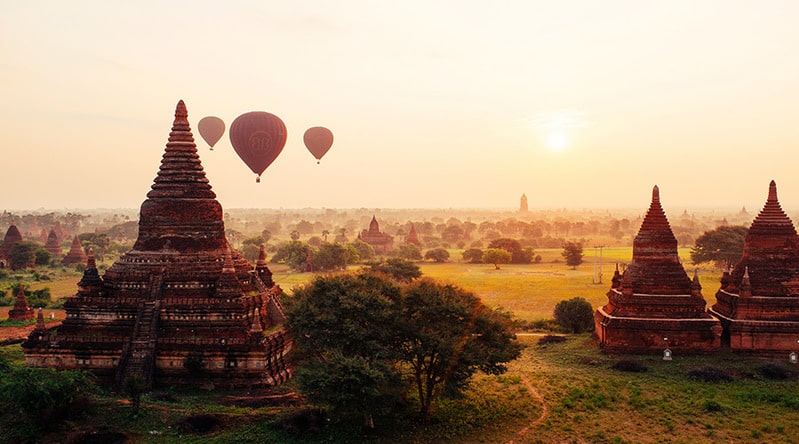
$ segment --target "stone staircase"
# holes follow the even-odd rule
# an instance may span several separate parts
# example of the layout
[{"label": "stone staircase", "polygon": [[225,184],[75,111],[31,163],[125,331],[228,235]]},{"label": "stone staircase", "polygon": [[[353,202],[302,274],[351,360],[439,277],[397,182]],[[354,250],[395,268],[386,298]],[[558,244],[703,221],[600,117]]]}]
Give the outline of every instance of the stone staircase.
[{"label": "stone staircase", "polygon": [[155,351],[157,342],[158,328],[160,313],[160,302],[159,298],[162,285],[162,279],[161,274],[151,277],[149,300],[141,301],[137,314],[133,333],[129,341],[123,345],[122,354],[114,381],[117,391],[124,391],[126,381],[130,378],[137,376],[141,377],[144,391],[149,391],[153,385],[155,365]]}]

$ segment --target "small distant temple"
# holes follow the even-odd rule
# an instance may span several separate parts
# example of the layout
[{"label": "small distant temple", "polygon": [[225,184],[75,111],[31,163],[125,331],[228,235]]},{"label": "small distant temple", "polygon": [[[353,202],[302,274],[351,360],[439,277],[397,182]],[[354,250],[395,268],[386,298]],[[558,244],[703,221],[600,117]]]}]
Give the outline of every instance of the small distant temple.
[{"label": "small distant temple", "polygon": [[8,313],[8,320],[29,320],[34,318],[34,311],[29,304],[22,285],[20,285],[13,308]]},{"label": "small distant temple", "polygon": [[95,374],[99,382],[120,389],[129,378],[140,377],[147,387],[178,385],[202,387],[254,387],[279,384],[291,376],[286,356],[292,344],[285,330],[280,288],[273,282],[262,251],[254,268],[242,255],[233,250],[226,239],[222,208],[212,190],[199,158],[184,103],[180,100],[157,175],[140,209],[138,237],[133,247],[100,276],[91,250],[75,295],[65,301],[66,318],[59,327],[48,329],[40,322],[22,346],[28,366],[88,370]]},{"label": "small distant temple", "polygon": [[73,239],[69,252],[66,254],[62,260],[62,264],[66,265],[85,264],[87,261],[87,256],[79,240],[77,234]]},{"label": "small distant temple", "polygon": [[526,194],[523,193],[520,200],[520,207],[519,212],[523,213],[527,213],[528,211],[528,200]]},{"label": "small distant temple", "polygon": [[23,238],[21,233],[15,224],[11,224],[7,230],[3,241],[0,245],[0,268],[10,268],[10,254],[15,245],[22,242]]},{"label": "small distant temple", "polygon": [[716,294],[716,302],[709,311],[721,320],[724,330],[722,345],[734,351],[751,352],[762,355],[782,355],[799,350],[799,259],[799,237],[791,219],[786,215],[778,201],[776,183],[771,181],[766,203],[751,225],[745,238],[743,255],[732,271],[723,274],[721,287]]},{"label": "small distant temple", "polygon": [[600,347],[607,353],[638,353],[657,352],[668,349],[685,353],[702,353],[719,349],[722,332],[721,323],[705,311],[706,303],[702,295],[698,277],[689,278],[680,262],[677,249],[678,244],[660,203],[658,186],[654,186],[651,204],[633,244],[633,259],[622,275],[617,268],[608,294],[608,304],[596,310],[594,318]]},{"label": "small distant temple", "polygon": [[380,232],[378,223],[375,216],[373,216],[368,230],[363,230],[358,235],[358,239],[372,246],[377,254],[386,254],[393,250],[393,236]]},{"label": "small distant temple", "polygon": [[419,239],[418,234],[413,223],[411,223],[410,229],[408,233],[405,238],[405,243],[414,245],[420,248],[423,247]]},{"label": "small distant temple", "polygon": [[51,229],[47,237],[47,240],[44,247],[53,257],[53,258],[60,259],[63,253],[60,240],[54,229]]}]

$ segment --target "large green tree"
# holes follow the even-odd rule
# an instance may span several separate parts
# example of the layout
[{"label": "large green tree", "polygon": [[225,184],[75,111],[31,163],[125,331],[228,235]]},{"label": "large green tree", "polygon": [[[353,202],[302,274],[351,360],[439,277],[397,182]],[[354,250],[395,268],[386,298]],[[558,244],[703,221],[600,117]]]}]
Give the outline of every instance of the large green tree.
[{"label": "large green tree", "polygon": [[534,255],[534,250],[531,248],[522,248],[521,244],[517,240],[509,238],[499,238],[491,241],[488,248],[501,248],[511,253],[511,263],[528,263],[532,262]]},{"label": "large green tree", "polygon": [[556,304],[553,314],[556,321],[563,329],[573,333],[580,333],[584,331],[594,331],[594,310],[590,303],[585,299],[581,297],[575,297],[568,300],[562,300]]},{"label": "large green tree", "polygon": [[446,262],[449,258],[449,253],[445,248],[437,247],[439,248],[434,248],[427,251],[424,256],[424,259],[429,259],[434,261],[440,263]]},{"label": "large green tree", "polygon": [[418,265],[411,261],[399,258],[389,258],[384,261],[373,263],[369,266],[371,270],[384,274],[399,282],[409,282],[417,278],[421,277],[422,274]]},{"label": "large green tree", "polygon": [[379,275],[367,273],[320,276],[296,290],[293,298],[287,300],[287,326],[295,342],[298,387],[311,402],[329,406],[333,412],[363,417],[367,426],[373,425],[374,417],[390,413],[393,407],[412,391],[416,392],[421,416],[426,418],[438,397],[460,393],[477,370],[492,374],[504,373],[506,363],[518,357],[520,349],[511,330],[511,319],[508,314],[488,308],[473,294],[451,285],[443,285],[427,279],[412,282],[402,287]]},{"label": "large green tree", "polygon": [[471,376],[479,370],[489,374],[503,374],[506,370],[505,364],[519,356],[521,348],[511,330],[511,317],[506,313],[489,309],[473,294],[453,285],[441,284],[429,279],[423,279],[409,285],[405,290],[402,301],[403,313],[401,321],[403,325],[403,359],[410,367],[410,376],[416,389],[419,400],[419,413],[424,419],[428,416],[434,401],[443,394],[458,394],[467,384]]},{"label": "large green tree", "polygon": [[498,248],[488,248],[483,252],[482,261],[486,263],[490,263],[495,265],[495,269],[500,270],[499,264],[502,264],[511,262],[512,257],[511,253],[504,249]]},{"label": "large green tree", "polygon": [[402,386],[399,370],[394,364],[398,359],[398,331],[396,324],[400,311],[401,289],[390,281],[373,274],[318,276],[309,284],[295,290],[293,298],[287,299],[287,327],[294,340],[297,384],[304,395],[313,403],[330,406],[334,412],[343,416],[358,415],[364,419],[367,426],[372,426],[374,415],[386,414],[398,403]]},{"label": "large green tree", "polygon": [[274,262],[282,262],[290,266],[292,269],[300,271],[305,271],[309,251],[311,251],[311,247],[302,241],[293,240],[279,245],[277,251],[271,260]]},{"label": "large green tree", "polygon": [[706,232],[696,239],[695,244],[690,253],[692,261],[696,264],[707,262],[714,262],[722,266],[737,262],[741,257],[743,253],[744,243],[748,228],[744,226],[720,226],[715,229]]},{"label": "large green tree", "polygon": [[583,243],[579,241],[568,241],[563,244],[563,248],[562,255],[566,260],[566,264],[574,269],[583,262]]}]

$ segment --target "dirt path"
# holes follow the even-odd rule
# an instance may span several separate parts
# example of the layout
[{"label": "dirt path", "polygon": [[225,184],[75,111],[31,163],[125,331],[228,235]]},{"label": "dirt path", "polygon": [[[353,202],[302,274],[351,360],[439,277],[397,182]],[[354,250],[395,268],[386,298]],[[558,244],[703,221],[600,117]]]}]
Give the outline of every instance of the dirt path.
[{"label": "dirt path", "polygon": [[[30,325],[18,327],[19,326],[8,326],[6,327],[0,326],[0,342],[19,340],[24,340],[29,336],[30,332],[34,330],[35,326],[35,323]],[[65,314],[64,310],[52,310],[44,309],[47,328],[58,326],[64,318]],[[53,319],[50,318],[50,313],[53,313]]]},{"label": "dirt path", "polygon": [[[517,432],[517,436],[520,438],[524,437],[530,429],[542,423],[547,418],[549,411],[548,407],[544,400],[543,396],[535,389],[529,380],[525,375],[521,375],[521,381],[530,393],[540,402],[542,409],[541,415],[534,421]],[[514,444],[514,440],[510,440],[507,444]]]}]

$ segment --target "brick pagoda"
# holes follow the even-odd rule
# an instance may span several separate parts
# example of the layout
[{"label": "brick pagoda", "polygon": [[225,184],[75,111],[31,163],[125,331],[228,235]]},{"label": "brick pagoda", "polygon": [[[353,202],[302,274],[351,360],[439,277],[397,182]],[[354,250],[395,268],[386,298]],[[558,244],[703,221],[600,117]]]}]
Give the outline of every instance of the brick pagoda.
[{"label": "brick pagoda", "polygon": [[70,265],[86,263],[87,259],[87,256],[77,236],[74,236],[69,252],[65,255],[61,262],[65,265]]},{"label": "brick pagoda", "polygon": [[651,204],[633,244],[633,259],[622,275],[616,270],[608,296],[608,304],[595,311],[595,323],[600,345],[604,351],[615,353],[648,353],[670,348],[675,352],[709,352],[719,348],[722,329],[719,321],[705,312],[706,303],[702,295],[699,280],[695,273],[693,280],[689,278],[680,262],[677,249],[678,244],[660,203],[658,186],[654,186]]},{"label": "brick pagoda", "polygon": [[29,320],[34,318],[34,311],[29,304],[22,285],[20,285],[16,298],[15,303],[11,310],[8,311],[8,320]]},{"label": "brick pagoda", "polygon": [[55,230],[51,229],[47,237],[47,240],[44,246],[45,250],[46,250],[51,254],[54,259],[60,259],[63,254],[60,240]]},{"label": "brick pagoda", "polygon": [[7,230],[2,243],[0,246],[0,268],[6,268],[10,267],[10,253],[14,246],[23,241],[22,235],[18,228],[15,224],[11,224]]},{"label": "brick pagoda", "polygon": [[377,254],[386,254],[393,250],[393,238],[394,237],[380,231],[378,223],[375,216],[373,216],[368,230],[364,230],[358,234],[358,239],[372,246]]},{"label": "brick pagoda", "polygon": [[76,294],[65,302],[66,318],[57,330],[37,327],[23,345],[27,364],[31,366],[91,370],[101,382],[120,388],[128,378],[141,377],[148,385],[178,385],[244,387],[278,384],[290,377],[285,358],[291,343],[282,326],[281,289],[273,283],[263,258],[254,267],[230,246],[225,236],[222,209],[204,173],[189,124],[185,104],[180,101],[157,176],[140,210],[138,238],[132,250],[125,254],[100,277],[91,251]]},{"label": "brick pagoda", "polygon": [[743,256],[730,273],[725,273],[722,279],[722,286],[716,294],[716,302],[709,311],[721,320],[724,330],[722,344],[736,351],[754,352],[763,355],[780,355],[799,350],[799,248],[799,237],[791,220],[782,209],[777,197],[776,185],[773,180],[770,184],[767,200],[762,210],[752,223],[745,239]]}]

